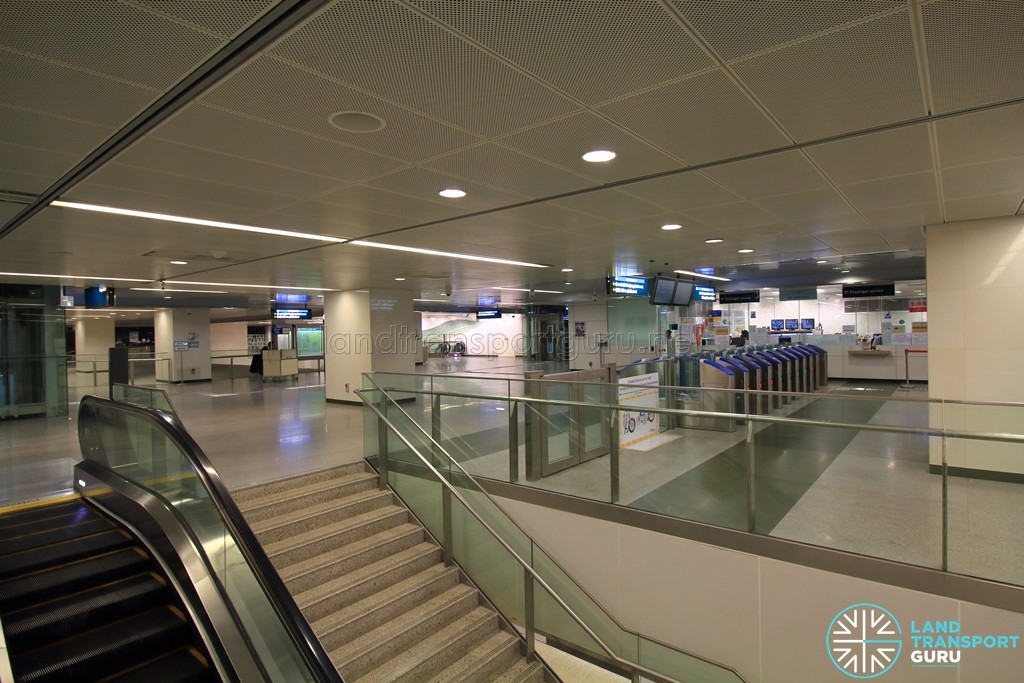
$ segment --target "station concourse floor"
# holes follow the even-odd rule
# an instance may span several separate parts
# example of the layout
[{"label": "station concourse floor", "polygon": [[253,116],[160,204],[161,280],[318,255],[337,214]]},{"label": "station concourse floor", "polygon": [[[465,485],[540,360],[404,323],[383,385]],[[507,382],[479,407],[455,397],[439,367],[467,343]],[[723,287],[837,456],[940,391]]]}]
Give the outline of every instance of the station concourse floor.
[{"label": "station concourse floor", "polygon": [[[852,430],[813,437],[772,427],[759,441],[762,482],[759,476],[758,529],[762,533],[935,567],[941,536],[941,478],[928,473],[927,438]],[[322,374],[309,371],[292,381],[264,382],[247,374],[201,383],[151,385],[166,392],[185,425],[231,489],[361,460],[363,453],[363,412],[360,407],[326,402]],[[677,442],[646,451],[623,450],[622,504],[732,526],[741,525],[746,505],[731,474],[742,461],[742,429],[732,434],[687,429]],[[950,482],[950,570],[1024,584],[1024,485],[951,477]],[[105,395],[105,388],[69,388],[69,416],[0,420],[0,505],[48,497],[70,491],[73,464],[78,460],[77,407],[82,395]],[[844,390],[861,389],[872,398],[856,405],[862,416],[842,415],[842,421],[925,426],[927,405],[887,400],[899,395],[895,383],[831,383],[828,391],[838,397]],[[521,377],[523,370],[545,367],[513,358],[430,358],[417,372]],[[545,479],[539,487],[576,493],[591,486],[599,500],[605,457]],[[469,440],[484,435],[485,417],[469,405],[445,413],[446,428]],[[829,420],[826,400],[802,404],[792,416]],[[488,456],[463,463],[471,473],[488,476]],[[566,365],[548,364],[549,372],[567,369]],[[836,401],[846,413],[852,403]]]}]

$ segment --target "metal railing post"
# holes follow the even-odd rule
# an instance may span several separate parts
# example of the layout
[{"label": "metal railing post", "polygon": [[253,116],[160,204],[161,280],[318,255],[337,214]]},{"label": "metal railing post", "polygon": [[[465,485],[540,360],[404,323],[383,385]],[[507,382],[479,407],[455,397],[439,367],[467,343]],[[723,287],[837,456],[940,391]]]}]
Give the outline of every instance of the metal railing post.
[{"label": "metal railing post", "polygon": [[383,490],[388,488],[388,468],[389,470],[387,425],[383,418],[378,418],[378,433],[377,437],[378,445],[378,483],[379,489]]},{"label": "metal railing post", "polygon": [[442,531],[443,561],[446,566],[452,566],[453,553],[453,533],[452,510],[451,493],[448,487],[442,486]]},{"label": "metal railing post", "polygon": [[509,401],[509,469],[510,483],[517,483],[519,480],[519,441],[518,418],[519,401]]},{"label": "metal railing post", "polygon": [[941,447],[942,467],[942,550],[941,567],[943,571],[948,571],[948,474],[947,451],[947,437],[943,435]]},{"label": "metal railing post", "polygon": [[619,426],[621,418],[620,410],[611,407],[609,443],[610,483],[610,502],[614,504],[619,501],[620,483],[620,459],[619,444],[620,430]]},{"label": "metal railing post", "polygon": [[441,438],[441,398],[440,394],[435,394],[431,396],[431,438],[434,445],[433,452],[436,462],[440,463],[442,455],[439,451]]},{"label": "metal railing post", "polygon": [[752,533],[756,531],[756,491],[755,468],[755,448],[753,436],[753,423],[749,418],[749,413],[746,425],[746,443],[748,475],[748,531]]},{"label": "metal railing post", "polygon": [[526,649],[525,656],[529,657],[534,654],[536,633],[535,624],[534,593],[534,582],[532,573],[524,566],[523,570],[524,576],[524,607],[525,639]]}]

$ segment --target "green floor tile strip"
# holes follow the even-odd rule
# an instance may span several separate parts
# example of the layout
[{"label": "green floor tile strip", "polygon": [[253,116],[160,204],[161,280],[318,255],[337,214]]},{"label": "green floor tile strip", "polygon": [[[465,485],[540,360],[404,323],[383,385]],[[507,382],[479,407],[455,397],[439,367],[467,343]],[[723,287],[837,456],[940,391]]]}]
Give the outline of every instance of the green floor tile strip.
[{"label": "green floor tile strip", "polygon": [[[777,424],[768,427],[755,435],[756,457],[756,531],[768,535],[858,433],[859,430]],[[631,503],[631,507],[742,530],[747,530],[747,445],[742,441]],[[832,399],[817,401],[790,414],[791,418],[851,423],[867,423],[884,404],[885,400],[873,401]]]}]

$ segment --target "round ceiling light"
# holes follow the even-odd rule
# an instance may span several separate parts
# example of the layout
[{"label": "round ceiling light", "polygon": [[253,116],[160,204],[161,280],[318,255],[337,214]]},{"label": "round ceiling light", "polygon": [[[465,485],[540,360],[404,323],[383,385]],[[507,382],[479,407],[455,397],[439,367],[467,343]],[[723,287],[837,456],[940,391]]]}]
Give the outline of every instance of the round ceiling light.
[{"label": "round ceiling light", "polygon": [[609,150],[593,150],[582,155],[583,160],[594,163],[610,161],[616,157],[616,153]]},{"label": "round ceiling light", "polygon": [[328,119],[329,123],[335,127],[347,132],[360,133],[366,133],[375,132],[382,129],[385,125],[383,120],[373,115],[364,112],[348,111],[331,114]]},{"label": "round ceiling light", "polygon": [[740,249],[736,252],[738,253],[743,254],[753,253],[754,250],[750,248],[745,248],[744,249]]},{"label": "round ceiling light", "polygon": [[705,240],[705,243],[710,244],[715,244],[723,242],[723,239],[719,238],[710,238]]},{"label": "round ceiling light", "polygon": [[405,281],[406,278],[404,277],[395,277],[394,280],[397,281]]},{"label": "round ceiling light", "polygon": [[439,195],[446,198],[460,198],[466,196],[466,192],[458,189],[450,188],[440,190]]},{"label": "round ceiling light", "polygon": [[683,227],[679,224],[666,224],[661,226],[661,230],[671,231],[680,229]]},{"label": "round ceiling light", "polygon": [[172,260],[171,259],[170,264],[177,265],[187,265],[188,263],[187,261],[181,260]]},{"label": "round ceiling light", "polygon": [[567,268],[563,268],[562,267],[561,272],[573,272],[573,268],[568,268],[568,267]]},{"label": "round ceiling light", "polygon": [[816,263],[819,264],[827,264],[827,260],[817,260]]}]

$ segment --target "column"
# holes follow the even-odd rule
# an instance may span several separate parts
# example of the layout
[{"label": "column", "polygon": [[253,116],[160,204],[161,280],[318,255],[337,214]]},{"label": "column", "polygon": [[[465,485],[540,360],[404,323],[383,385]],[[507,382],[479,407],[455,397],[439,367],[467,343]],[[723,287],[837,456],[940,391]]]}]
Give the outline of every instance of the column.
[{"label": "column", "polygon": [[170,362],[158,360],[156,378],[158,382],[207,381],[211,380],[211,340],[209,311],[205,309],[159,309],[154,316],[155,350],[158,358],[170,358]]},{"label": "column", "polygon": [[[973,401],[1024,402],[1024,318],[1017,309],[1024,295],[1024,216],[1008,218],[973,220],[926,227],[929,382],[930,398]],[[986,475],[1018,481],[1024,472],[1024,454],[1019,447],[1007,444],[956,439],[947,441],[947,461],[951,467],[985,471]],[[931,407],[931,426],[974,431],[1021,433],[1021,408],[992,406],[970,407],[948,405]],[[941,464],[941,445],[934,439],[929,457],[933,468]]]}]

